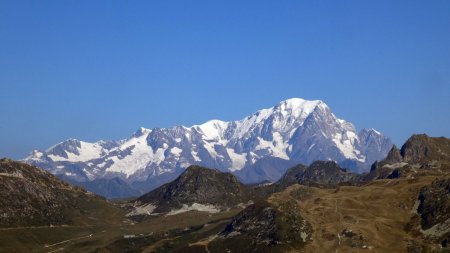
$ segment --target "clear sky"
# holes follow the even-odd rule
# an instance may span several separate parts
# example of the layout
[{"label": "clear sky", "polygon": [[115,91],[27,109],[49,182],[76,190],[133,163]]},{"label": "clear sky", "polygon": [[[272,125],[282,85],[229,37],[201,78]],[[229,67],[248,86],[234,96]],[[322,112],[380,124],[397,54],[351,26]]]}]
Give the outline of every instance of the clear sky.
[{"label": "clear sky", "polygon": [[412,134],[425,132],[433,136],[450,136],[450,0],[418,1],[360,1],[148,1],[0,1],[0,157],[22,158],[35,148],[43,149],[71,137],[88,141],[126,138],[141,126],[148,128],[198,124],[210,119],[235,120],[240,119],[259,109],[270,107],[282,100],[293,97],[324,100],[336,115],[355,124],[357,129],[374,127],[400,145]]}]

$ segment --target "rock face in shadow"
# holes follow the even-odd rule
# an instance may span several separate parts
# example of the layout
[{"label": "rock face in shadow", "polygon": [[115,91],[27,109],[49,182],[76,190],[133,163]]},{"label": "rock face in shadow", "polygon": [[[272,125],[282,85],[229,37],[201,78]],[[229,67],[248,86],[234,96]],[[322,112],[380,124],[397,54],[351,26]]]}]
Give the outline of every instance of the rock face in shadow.
[{"label": "rock face in shadow", "polygon": [[238,214],[233,219],[219,235],[219,237],[208,246],[214,252],[244,252],[286,252],[286,250],[301,249],[311,237],[312,231],[310,224],[302,218],[296,204],[292,202],[286,202],[279,206],[275,206],[266,201],[262,201],[248,207]]},{"label": "rock face in shadow", "polygon": [[421,218],[421,226],[424,230],[429,229],[436,225],[441,223],[448,222],[447,227],[449,234],[450,232],[450,178],[446,179],[436,180],[429,186],[424,187],[421,191],[418,198],[420,202],[419,206],[417,211]]}]

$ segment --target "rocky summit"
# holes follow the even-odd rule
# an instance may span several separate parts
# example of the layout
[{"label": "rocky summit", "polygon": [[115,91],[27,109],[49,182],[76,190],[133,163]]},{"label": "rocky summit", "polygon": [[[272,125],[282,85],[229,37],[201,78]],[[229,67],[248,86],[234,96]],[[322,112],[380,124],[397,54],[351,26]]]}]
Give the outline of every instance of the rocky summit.
[{"label": "rocky summit", "polygon": [[[67,181],[76,182],[90,190],[111,198],[144,193],[174,179],[191,165],[198,165],[234,173],[245,183],[257,183],[265,180],[276,181],[284,174],[285,170],[299,163],[308,165],[317,160],[331,160],[355,172],[367,172],[374,161],[383,159],[392,146],[390,140],[374,129],[364,129],[358,132],[352,124],[335,116],[327,104],[319,100],[310,101],[297,98],[293,98],[282,102],[270,108],[260,110],[241,120],[228,122],[212,120],[200,125],[195,125],[190,127],[178,126],[170,128],[139,129],[127,139],[116,141],[100,141],[91,143],[74,139],[66,140],[43,151],[36,150],[24,159],[25,162],[45,169]],[[108,185],[116,186],[123,190],[117,191],[100,189],[89,182],[100,178],[117,181]],[[124,187],[117,179],[127,183],[131,188]]]},{"label": "rocky summit", "polygon": [[443,137],[430,137],[424,134],[412,135],[399,150],[396,146],[393,146],[386,158],[379,162],[374,163],[368,176],[370,179],[381,178],[413,177],[422,174],[431,174],[444,175],[450,171],[450,139]]},{"label": "rocky summit", "polygon": [[362,176],[348,171],[340,167],[339,165],[332,161],[317,161],[308,166],[301,165],[301,164],[287,170],[283,177],[274,185],[279,185],[285,187],[295,184],[300,184],[309,186],[313,185],[321,187],[335,187],[342,184],[356,184],[362,181]]},{"label": "rocky summit", "polygon": [[194,210],[210,212],[218,212],[238,206],[244,206],[265,196],[263,191],[259,191],[257,186],[248,186],[240,183],[234,175],[216,170],[197,166],[190,166],[175,180],[159,187],[133,201],[134,210],[128,216],[142,215],[175,214]]}]

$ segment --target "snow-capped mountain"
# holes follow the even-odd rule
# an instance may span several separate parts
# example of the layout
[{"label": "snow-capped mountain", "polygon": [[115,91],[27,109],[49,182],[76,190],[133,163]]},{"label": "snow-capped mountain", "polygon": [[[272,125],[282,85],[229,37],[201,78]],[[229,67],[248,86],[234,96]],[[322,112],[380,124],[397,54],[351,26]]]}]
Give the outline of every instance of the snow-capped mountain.
[{"label": "snow-capped mountain", "polygon": [[385,157],[392,145],[390,140],[374,129],[364,130],[358,133],[352,124],[336,117],[325,103],[319,100],[310,101],[297,98],[293,98],[282,102],[271,108],[260,110],[242,120],[229,122],[212,120],[200,125],[195,125],[190,127],[178,126],[171,128],[140,129],[127,139],[118,141],[102,141],[91,143],[70,139],[43,151],[34,150],[24,161],[43,168],[70,181],[85,182],[100,178],[112,179],[117,177],[139,189],[150,190],[174,178],[190,165],[200,165],[234,173],[245,182],[255,182],[267,179],[272,181],[277,180],[288,167],[295,163],[303,163],[307,165],[317,160],[331,160],[359,172],[367,171],[372,163]]}]

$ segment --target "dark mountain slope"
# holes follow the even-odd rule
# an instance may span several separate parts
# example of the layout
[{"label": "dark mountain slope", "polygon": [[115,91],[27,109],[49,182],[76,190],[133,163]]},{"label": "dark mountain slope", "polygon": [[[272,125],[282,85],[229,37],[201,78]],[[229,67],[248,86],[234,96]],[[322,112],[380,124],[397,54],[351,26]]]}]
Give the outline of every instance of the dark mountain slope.
[{"label": "dark mountain slope", "polygon": [[432,184],[421,189],[418,199],[420,203],[418,207],[417,212],[420,216],[421,219],[420,224],[423,230],[432,232],[432,236],[439,238],[443,243],[448,245],[450,241],[450,178],[447,179],[435,180]]},{"label": "dark mountain slope", "polygon": [[288,170],[283,176],[276,184],[283,187],[287,187],[293,184],[298,184],[315,186],[330,187],[334,187],[340,184],[355,184],[361,181],[361,176],[347,171],[347,170],[341,168],[339,165],[332,161],[316,161],[308,167],[302,165],[298,165]]},{"label": "dark mountain slope", "polygon": [[67,224],[81,224],[92,218],[103,211],[108,210],[106,214],[96,218],[107,219],[110,213],[116,213],[118,209],[102,198],[90,193],[79,187],[70,185],[60,180],[55,176],[39,168],[5,158],[0,160],[0,227],[6,227],[29,226],[43,226]]}]

